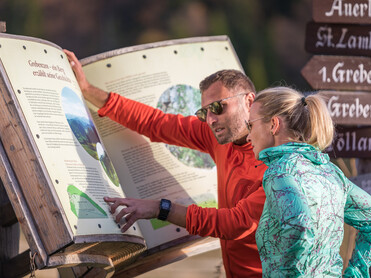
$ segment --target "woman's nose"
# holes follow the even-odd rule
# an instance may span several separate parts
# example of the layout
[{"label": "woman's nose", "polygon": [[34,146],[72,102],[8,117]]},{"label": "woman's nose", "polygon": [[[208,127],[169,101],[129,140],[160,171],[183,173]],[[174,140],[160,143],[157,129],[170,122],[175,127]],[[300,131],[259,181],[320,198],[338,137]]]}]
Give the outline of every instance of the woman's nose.
[{"label": "woman's nose", "polygon": [[250,134],[250,132],[246,138],[246,142],[248,143],[251,143]]}]

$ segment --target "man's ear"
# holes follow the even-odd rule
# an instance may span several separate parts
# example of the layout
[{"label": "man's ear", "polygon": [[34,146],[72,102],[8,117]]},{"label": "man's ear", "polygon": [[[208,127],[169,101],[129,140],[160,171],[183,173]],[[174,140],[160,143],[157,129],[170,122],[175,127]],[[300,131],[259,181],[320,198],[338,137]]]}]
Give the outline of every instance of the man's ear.
[{"label": "man's ear", "polygon": [[245,96],[245,102],[246,106],[248,109],[249,112],[251,108],[251,106],[255,98],[255,94],[251,92],[249,93]]},{"label": "man's ear", "polygon": [[279,117],[275,116],[273,118],[272,116],[271,123],[271,133],[273,136],[277,134],[280,131],[281,127],[281,123]]}]

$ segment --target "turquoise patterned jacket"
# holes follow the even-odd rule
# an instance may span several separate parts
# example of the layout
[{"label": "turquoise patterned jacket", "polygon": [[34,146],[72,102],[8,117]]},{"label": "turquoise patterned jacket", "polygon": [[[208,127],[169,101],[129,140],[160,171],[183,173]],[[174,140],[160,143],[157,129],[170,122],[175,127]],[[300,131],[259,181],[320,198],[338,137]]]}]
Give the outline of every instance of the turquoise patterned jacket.
[{"label": "turquoise patterned jacket", "polygon": [[347,179],[339,168],[329,161],[328,155],[320,152],[310,145],[302,143],[290,143],[266,149],[259,153],[259,159],[269,166],[264,175],[263,184],[266,195],[266,200],[256,235],[256,239],[263,268],[263,277],[342,277],[343,262],[339,252],[344,233],[344,222],[359,230],[353,255],[343,277],[370,277],[369,270],[371,263],[371,196]]}]

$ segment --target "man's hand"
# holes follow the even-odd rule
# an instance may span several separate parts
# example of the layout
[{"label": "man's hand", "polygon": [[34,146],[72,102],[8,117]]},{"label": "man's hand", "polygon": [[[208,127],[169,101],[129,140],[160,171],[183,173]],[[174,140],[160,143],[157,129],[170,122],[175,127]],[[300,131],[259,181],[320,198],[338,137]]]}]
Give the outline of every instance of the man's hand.
[{"label": "man's hand", "polygon": [[90,84],[87,80],[82,68],[82,66],[81,64],[73,52],[64,49],[65,54],[66,54],[79,85],[82,92],[84,93],[89,90]]},{"label": "man's hand", "polygon": [[109,97],[108,93],[94,86],[88,82],[82,68],[81,64],[73,52],[64,49],[65,54],[66,54],[71,66],[74,73],[79,86],[83,94],[84,98],[90,102],[94,105],[99,108],[103,107],[107,101]]},{"label": "man's hand", "polygon": [[126,221],[126,222],[121,229],[122,233],[123,232],[127,231],[137,220],[142,219],[148,219],[157,218],[159,211],[159,201],[157,200],[134,199],[130,198],[114,198],[104,197],[104,201],[107,202],[110,207],[110,211],[113,215],[120,206],[124,206],[117,214],[115,220],[119,224],[123,217]]}]

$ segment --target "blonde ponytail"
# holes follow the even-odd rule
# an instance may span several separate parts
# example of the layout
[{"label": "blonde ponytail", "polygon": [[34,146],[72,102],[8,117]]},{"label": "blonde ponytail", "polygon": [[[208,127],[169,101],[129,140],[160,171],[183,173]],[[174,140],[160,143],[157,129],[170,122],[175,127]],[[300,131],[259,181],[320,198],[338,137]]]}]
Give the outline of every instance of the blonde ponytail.
[{"label": "blonde ponytail", "polygon": [[311,135],[309,139],[308,138],[308,143],[317,147],[322,150],[323,150],[331,144],[333,140],[334,132],[334,125],[325,103],[321,96],[317,94],[313,95],[310,95],[306,98],[306,102],[308,107],[310,117],[311,131]]}]

